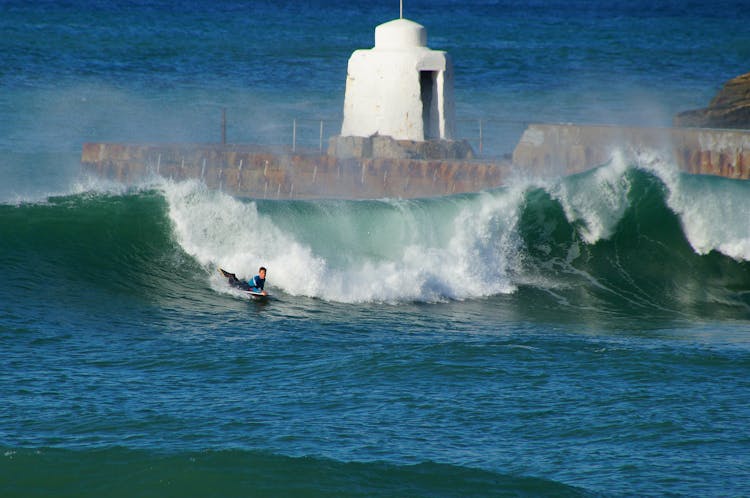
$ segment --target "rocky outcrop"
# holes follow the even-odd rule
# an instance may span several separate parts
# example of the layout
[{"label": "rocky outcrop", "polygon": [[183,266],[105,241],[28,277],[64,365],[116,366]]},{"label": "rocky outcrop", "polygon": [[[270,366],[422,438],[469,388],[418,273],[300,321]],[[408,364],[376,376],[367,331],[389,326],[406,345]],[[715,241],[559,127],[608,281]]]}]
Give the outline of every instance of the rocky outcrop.
[{"label": "rocky outcrop", "polygon": [[674,118],[674,126],[679,127],[725,128],[740,129],[750,129],[750,72],[728,81],[712,101],[707,108],[682,112]]}]

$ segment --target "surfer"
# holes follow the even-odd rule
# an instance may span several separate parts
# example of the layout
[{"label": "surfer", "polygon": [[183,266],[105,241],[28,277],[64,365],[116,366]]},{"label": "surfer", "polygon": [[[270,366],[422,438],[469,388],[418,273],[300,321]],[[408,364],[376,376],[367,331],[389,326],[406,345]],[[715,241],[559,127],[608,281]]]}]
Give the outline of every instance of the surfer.
[{"label": "surfer", "polygon": [[259,269],[258,275],[254,276],[248,283],[252,292],[260,293],[265,296],[267,293],[264,289],[265,280],[267,271],[265,267],[261,266]]},{"label": "surfer", "polygon": [[230,285],[237,288],[265,296],[268,294],[264,289],[267,271],[265,267],[260,267],[257,275],[248,281],[244,281],[236,277],[236,274],[228,272],[220,268],[219,269],[223,276],[227,278]]}]

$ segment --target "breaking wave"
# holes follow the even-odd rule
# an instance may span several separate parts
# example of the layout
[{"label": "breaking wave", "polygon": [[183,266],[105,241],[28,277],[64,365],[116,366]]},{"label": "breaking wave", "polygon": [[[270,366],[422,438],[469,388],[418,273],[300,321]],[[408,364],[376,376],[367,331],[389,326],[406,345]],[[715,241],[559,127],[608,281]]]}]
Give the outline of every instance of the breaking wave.
[{"label": "breaking wave", "polygon": [[138,291],[138,283],[151,282],[155,274],[180,278],[193,287],[198,278],[213,292],[228,292],[215,267],[221,266],[249,278],[261,264],[269,268],[269,285],[274,293],[340,302],[432,302],[474,299],[532,291],[587,307],[617,302],[636,307],[692,308],[717,303],[747,311],[750,300],[750,183],[715,177],[683,175],[655,156],[641,155],[633,165],[618,157],[609,164],[582,174],[552,181],[518,180],[505,188],[479,193],[418,200],[308,201],[239,200],[195,182],[163,182],[138,190],[78,193],[39,201],[0,205],[0,238],[7,266],[16,258],[64,265],[71,274],[83,267]]}]

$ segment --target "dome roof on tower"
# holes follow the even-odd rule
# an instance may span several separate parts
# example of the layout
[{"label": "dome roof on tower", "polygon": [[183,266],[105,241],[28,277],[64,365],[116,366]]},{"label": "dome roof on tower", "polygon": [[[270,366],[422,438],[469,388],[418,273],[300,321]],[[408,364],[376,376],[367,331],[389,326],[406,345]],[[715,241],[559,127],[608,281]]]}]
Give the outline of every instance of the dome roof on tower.
[{"label": "dome roof on tower", "polygon": [[396,19],[377,26],[375,30],[375,49],[401,49],[413,47],[426,47],[427,35],[424,26],[412,21],[405,19]]}]

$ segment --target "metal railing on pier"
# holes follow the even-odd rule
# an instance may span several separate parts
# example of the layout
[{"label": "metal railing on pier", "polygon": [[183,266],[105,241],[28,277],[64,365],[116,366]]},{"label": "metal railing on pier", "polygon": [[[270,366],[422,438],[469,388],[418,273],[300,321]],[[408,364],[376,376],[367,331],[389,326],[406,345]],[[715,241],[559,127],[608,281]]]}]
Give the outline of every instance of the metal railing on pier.
[{"label": "metal railing on pier", "polygon": [[[467,140],[471,145],[477,157],[501,157],[510,155],[529,123],[515,120],[488,119],[480,118],[464,118],[456,120],[455,139],[460,140]],[[294,152],[303,149],[309,151],[316,150],[322,154],[327,150],[328,137],[339,134],[342,119],[338,117],[306,118],[297,117],[286,123],[267,124],[257,138],[264,142],[270,141]],[[226,144],[226,113],[222,114],[222,141]]]}]

